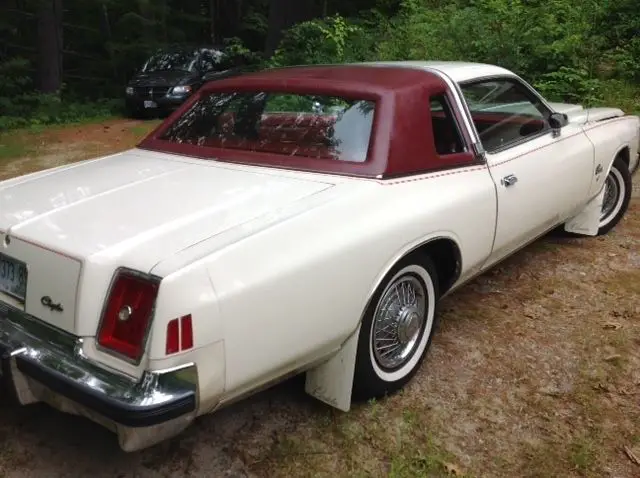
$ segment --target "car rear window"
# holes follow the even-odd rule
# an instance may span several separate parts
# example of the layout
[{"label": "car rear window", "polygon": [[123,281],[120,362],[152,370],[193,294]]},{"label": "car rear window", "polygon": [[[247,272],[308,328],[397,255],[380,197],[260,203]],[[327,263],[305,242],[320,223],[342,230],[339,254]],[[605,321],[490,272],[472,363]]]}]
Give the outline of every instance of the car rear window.
[{"label": "car rear window", "polygon": [[159,139],[167,141],[208,147],[231,149],[284,155],[309,157],[351,162],[365,162],[372,133],[375,102],[367,100],[332,96],[311,95],[257,91],[253,92],[238,92],[210,93],[200,98],[186,111],[172,123]]}]

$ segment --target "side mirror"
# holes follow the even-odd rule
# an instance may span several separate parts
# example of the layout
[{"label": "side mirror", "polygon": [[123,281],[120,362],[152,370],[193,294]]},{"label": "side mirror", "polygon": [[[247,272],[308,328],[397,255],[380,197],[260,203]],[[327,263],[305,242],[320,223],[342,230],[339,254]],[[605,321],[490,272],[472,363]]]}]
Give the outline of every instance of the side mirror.
[{"label": "side mirror", "polygon": [[559,136],[561,128],[565,126],[568,122],[568,118],[566,114],[555,112],[549,116],[548,121],[550,126],[552,130],[553,136]]}]

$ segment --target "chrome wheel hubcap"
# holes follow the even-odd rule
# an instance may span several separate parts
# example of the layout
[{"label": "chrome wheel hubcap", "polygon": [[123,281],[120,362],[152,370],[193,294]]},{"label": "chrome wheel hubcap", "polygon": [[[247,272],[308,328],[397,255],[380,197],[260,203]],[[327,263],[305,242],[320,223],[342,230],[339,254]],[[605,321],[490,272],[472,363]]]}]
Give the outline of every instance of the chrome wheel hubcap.
[{"label": "chrome wheel hubcap", "polygon": [[399,315],[397,335],[398,335],[399,344],[406,345],[415,340],[420,330],[421,323],[421,319],[416,306],[406,306],[401,311]]},{"label": "chrome wheel hubcap", "polygon": [[417,277],[407,275],[398,279],[387,288],[380,299],[374,315],[374,328],[372,336],[372,347],[376,361],[382,368],[393,369],[402,365],[410,359],[420,340],[425,323],[425,315],[427,300],[424,284]]}]

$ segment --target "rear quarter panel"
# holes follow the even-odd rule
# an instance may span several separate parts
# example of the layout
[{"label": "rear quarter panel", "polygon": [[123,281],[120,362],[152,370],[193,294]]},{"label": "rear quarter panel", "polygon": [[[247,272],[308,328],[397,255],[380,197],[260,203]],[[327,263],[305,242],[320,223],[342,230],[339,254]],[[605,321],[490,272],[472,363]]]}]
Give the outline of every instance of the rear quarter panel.
[{"label": "rear quarter panel", "polygon": [[[341,194],[338,199],[269,229],[264,230],[202,260],[209,272],[217,300],[221,323],[220,332],[224,339],[227,397],[240,394],[292,371],[303,369],[313,361],[336,350],[357,327],[371,295],[389,269],[408,251],[430,238],[449,237],[459,245],[462,255],[463,278],[475,272],[490,254],[494,235],[496,215],[495,186],[485,166],[474,166],[441,173],[433,173],[404,179],[380,181],[354,180],[340,185]],[[215,320],[213,316],[200,320]]]}]

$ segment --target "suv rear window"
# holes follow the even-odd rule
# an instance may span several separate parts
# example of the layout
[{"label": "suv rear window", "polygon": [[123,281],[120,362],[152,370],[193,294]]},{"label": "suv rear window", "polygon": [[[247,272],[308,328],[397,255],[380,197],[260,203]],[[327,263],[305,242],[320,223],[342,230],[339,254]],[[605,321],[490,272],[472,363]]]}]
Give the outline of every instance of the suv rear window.
[{"label": "suv rear window", "polygon": [[258,91],[254,92],[238,92],[212,93],[202,97],[174,122],[159,139],[167,141],[209,147],[268,153],[281,155],[311,157],[351,162],[365,162],[372,133],[375,101],[331,96],[309,95]]}]

